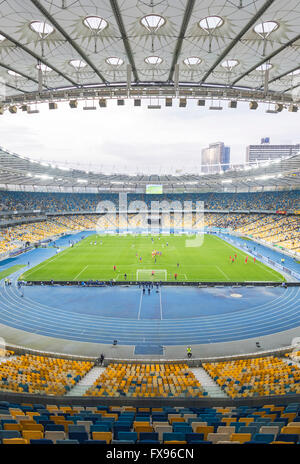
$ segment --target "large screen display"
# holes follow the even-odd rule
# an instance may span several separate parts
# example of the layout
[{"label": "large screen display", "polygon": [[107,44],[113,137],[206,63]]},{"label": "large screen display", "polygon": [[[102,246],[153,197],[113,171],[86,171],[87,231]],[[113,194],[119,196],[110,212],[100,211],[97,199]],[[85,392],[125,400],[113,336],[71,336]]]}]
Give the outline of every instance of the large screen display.
[{"label": "large screen display", "polygon": [[146,188],[146,194],[162,194],[163,192],[163,186],[161,185],[157,185],[157,184],[155,185],[147,185]]}]

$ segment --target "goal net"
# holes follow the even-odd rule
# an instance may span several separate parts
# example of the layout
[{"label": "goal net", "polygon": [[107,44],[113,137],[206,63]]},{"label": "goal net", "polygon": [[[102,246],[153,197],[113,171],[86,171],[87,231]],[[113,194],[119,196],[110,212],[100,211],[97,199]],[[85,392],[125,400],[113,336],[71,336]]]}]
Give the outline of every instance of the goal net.
[{"label": "goal net", "polygon": [[167,270],[147,269],[140,269],[136,271],[136,280],[139,281],[167,281]]}]

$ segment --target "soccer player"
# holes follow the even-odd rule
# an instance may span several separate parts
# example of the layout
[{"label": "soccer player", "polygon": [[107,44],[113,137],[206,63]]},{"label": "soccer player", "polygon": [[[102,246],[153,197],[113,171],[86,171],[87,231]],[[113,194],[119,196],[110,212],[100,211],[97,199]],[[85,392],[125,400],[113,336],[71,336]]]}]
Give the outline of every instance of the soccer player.
[{"label": "soccer player", "polygon": [[230,262],[232,258],[231,257],[230,255],[229,258]]},{"label": "soccer player", "polygon": [[142,257],[139,258],[140,262],[142,261]]},{"label": "soccer player", "polygon": [[231,263],[234,263],[234,258],[233,256]]},{"label": "soccer player", "polygon": [[177,273],[174,274],[175,280],[177,280]]},{"label": "soccer player", "polygon": [[177,263],[177,268],[179,268],[179,263]]},{"label": "soccer player", "polygon": [[154,276],[154,271],[152,269],[152,276]]},{"label": "soccer player", "polygon": [[124,276],[124,279],[127,280],[127,274],[125,272]]},{"label": "soccer player", "polygon": [[237,254],[234,255],[236,260],[237,257]]},{"label": "soccer player", "polygon": [[116,270],[116,266],[114,264],[113,268],[115,272]]},{"label": "soccer player", "polygon": [[254,264],[256,262],[256,258],[254,256]]},{"label": "soccer player", "polygon": [[246,265],[247,264],[248,258],[248,256],[246,256],[245,261]]}]

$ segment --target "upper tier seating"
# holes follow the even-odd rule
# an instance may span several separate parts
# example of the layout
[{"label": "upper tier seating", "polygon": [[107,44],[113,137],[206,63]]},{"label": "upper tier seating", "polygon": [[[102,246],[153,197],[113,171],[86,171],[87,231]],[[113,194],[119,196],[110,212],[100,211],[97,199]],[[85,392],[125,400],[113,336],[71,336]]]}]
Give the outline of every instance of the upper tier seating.
[{"label": "upper tier seating", "polygon": [[86,392],[85,396],[118,396],[123,395],[135,397],[151,397],[160,396],[164,397],[181,396],[201,397],[205,394],[204,390],[186,364],[130,364],[120,363],[118,364],[110,364],[98,379],[95,381],[93,386]]},{"label": "upper tier seating", "polygon": [[275,356],[262,357],[213,363],[204,363],[203,367],[217,384],[232,398],[251,397],[269,395],[282,395],[300,393],[300,368],[295,364],[291,362],[287,362],[283,359]]}]

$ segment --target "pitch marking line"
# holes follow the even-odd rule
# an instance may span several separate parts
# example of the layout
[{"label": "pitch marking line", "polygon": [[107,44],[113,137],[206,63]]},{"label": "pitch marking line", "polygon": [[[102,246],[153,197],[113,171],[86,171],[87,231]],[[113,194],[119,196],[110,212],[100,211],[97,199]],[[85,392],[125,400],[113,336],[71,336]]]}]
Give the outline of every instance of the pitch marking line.
[{"label": "pitch marking line", "polygon": [[221,272],[227,280],[228,281],[230,281],[229,277],[224,273],[220,267],[216,265],[215,267],[220,271],[218,272]]},{"label": "pitch marking line", "polygon": [[85,271],[89,266],[87,265],[74,277],[73,281],[77,280],[77,279],[81,273]]},{"label": "pitch marking line", "polygon": [[56,259],[60,258],[63,254],[64,257],[66,253],[71,250],[71,247],[55,255],[51,258],[46,259],[46,262],[42,261],[41,265],[35,266],[32,268],[31,272],[26,271],[27,276],[28,276],[47,265],[51,263]]}]

